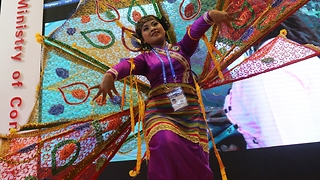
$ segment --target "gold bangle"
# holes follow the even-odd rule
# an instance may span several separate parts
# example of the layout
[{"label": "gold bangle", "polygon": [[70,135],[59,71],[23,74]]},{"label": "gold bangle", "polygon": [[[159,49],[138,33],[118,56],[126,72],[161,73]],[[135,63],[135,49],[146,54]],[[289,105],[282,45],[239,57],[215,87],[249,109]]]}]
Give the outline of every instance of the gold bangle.
[{"label": "gold bangle", "polygon": [[212,25],[215,23],[213,21],[208,18],[209,14],[207,11],[203,16],[204,21],[206,21],[206,23],[210,24],[208,25]]}]

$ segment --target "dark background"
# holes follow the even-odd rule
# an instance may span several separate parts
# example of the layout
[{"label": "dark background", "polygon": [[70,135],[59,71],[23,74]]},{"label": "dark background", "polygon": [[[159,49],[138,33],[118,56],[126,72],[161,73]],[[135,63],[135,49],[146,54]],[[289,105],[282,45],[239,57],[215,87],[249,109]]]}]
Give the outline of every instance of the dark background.
[{"label": "dark background", "polygon": [[[312,143],[308,144],[303,144],[269,148],[244,150],[220,153],[223,162],[226,169],[228,180],[320,180],[320,143]],[[147,180],[147,169],[145,161],[142,163],[141,172],[137,177],[131,178],[128,173],[136,166],[135,161],[125,161],[121,162],[114,162],[109,164],[97,180]],[[221,178],[219,166],[212,150],[210,153],[210,165],[214,174],[214,180],[220,180]]]},{"label": "dark background", "polygon": [[[320,143],[310,143],[308,144],[303,144],[278,147],[274,147],[259,149],[243,150],[228,152],[222,152],[221,157],[226,169],[228,180],[320,180]],[[147,180],[147,169],[145,161],[142,163],[141,172],[137,177],[132,178],[128,175],[129,171],[135,167],[137,161],[124,161],[120,162],[111,162],[102,173],[98,179],[101,180],[128,180],[132,179],[137,180]],[[74,3],[70,4],[44,9],[44,23],[56,21],[65,19],[69,17],[76,7],[78,3]],[[221,178],[218,162],[213,152],[211,152],[210,160],[210,164],[214,174],[215,180],[220,180]],[[56,0],[45,0],[44,3],[53,2]]]}]

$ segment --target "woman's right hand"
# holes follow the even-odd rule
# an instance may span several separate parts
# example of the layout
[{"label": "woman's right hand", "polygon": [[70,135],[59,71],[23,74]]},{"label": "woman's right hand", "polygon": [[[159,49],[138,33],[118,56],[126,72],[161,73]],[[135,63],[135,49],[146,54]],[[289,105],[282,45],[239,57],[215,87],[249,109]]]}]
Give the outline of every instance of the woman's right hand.
[{"label": "woman's right hand", "polygon": [[112,100],[114,98],[113,93],[119,96],[119,94],[116,89],[114,85],[114,78],[112,74],[110,73],[105,73],[101,80],[100,84],[96,85],[97,86],[90,87],[90,91],[92,89],[98,89],[98,90],[97,94],[93,97],[93,101],[97,99],[101,94],[102,96],[102,98],[100,102],[98,102],[99,105],[103,105],[106,100],[107,93]]}]

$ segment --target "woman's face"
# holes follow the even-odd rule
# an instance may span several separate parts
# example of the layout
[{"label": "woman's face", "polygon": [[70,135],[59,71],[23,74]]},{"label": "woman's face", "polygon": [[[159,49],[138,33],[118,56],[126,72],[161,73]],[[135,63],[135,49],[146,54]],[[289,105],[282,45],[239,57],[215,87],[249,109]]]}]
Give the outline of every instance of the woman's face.
[{"label": "woman's face", "polygon": [[166,43],[165,35],[165,31],[163,27],[157,20],[153,19],[144,23],[141,29],[141,33],[144,43],[148,43],[151,47],[163,47]]}]

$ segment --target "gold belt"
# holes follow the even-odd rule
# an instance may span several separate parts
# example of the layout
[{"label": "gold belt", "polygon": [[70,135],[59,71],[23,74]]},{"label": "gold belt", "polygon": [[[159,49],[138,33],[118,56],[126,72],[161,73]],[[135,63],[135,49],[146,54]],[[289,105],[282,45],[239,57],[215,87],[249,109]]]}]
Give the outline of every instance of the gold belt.
[{"label": "gold belt", "polygon": [[[176,86],[171,86],[167,87],[163,87],[157,88],[153,90],[152,89],[149,93],[149,97],[152,97],[160,95],[165,94],[172,91],[176,88],[178,87]],[[182,87],[184,93],[186,94],[197,95],[196,90],[192,87],[185,87],[181,86],[181,89]]]}]

